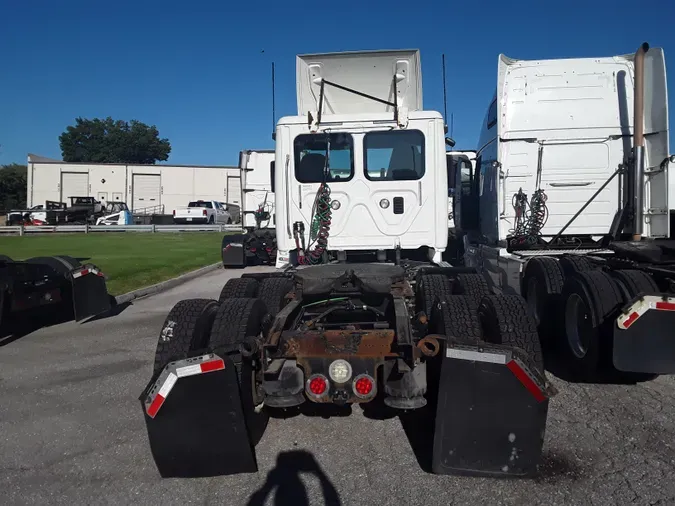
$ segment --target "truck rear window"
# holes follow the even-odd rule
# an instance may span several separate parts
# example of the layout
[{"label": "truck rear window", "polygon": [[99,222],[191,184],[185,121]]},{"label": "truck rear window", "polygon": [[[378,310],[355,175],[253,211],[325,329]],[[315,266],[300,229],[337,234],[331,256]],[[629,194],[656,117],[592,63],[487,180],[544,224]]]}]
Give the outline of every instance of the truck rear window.
[{"label": "truck rear window", "polygon": [[212,203],[209,201],[196,201],[188,203],[188,207],[190,207],[207,208],[212,209],[213,207]]},{"label": "truck rear window", "polygon": [[425,173],[424,152],[424,134],[417,130],[404,130],[400,131],[383,131],[367,133],[364,138],[364,147],[365,157],[364,168],[366,177],[372,181],[399,180],[409,181],[421,179]]},{"label": "truck rear window", "polygon": [[354,169],[353,150],[353,139],[351,135],[343,133],[319,134],[305,134],[297,136],[294,141],[295,170],[296,180],[301,183],[317,183],[322,182],[326,160],[326,152],[328,141],[330,139],[329,166],[329,171],[326,181],[331,182],[349,181],[353,176]]}]

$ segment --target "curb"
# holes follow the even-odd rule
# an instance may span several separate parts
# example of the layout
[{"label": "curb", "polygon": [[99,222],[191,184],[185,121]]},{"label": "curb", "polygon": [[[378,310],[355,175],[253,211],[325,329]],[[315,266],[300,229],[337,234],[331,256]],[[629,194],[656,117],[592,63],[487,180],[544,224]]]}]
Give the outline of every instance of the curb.
[{"label": "curb", "polygon": [[218,262],[193,271],[188,272],[177,277],[152,285],[135,290],[115,297],[116,303],[121,304],[147,296],[162,292],[191,280],[205,274],[222,268],[222,262]]}]

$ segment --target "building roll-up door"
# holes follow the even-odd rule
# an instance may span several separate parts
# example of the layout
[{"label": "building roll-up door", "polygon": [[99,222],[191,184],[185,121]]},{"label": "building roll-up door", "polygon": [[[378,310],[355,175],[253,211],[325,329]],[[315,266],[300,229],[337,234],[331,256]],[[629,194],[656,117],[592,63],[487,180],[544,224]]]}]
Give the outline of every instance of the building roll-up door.
[{"label": "building roll-up door", "polygon": [[155,175],[145,174],[133,174],[133,205],[132,209],[134,212],[144,210],[149,213],[161,213],[161,182],[159,173]]},{"label": "building roll-up door", "polygon": [[86,172],[61,172],[61,193],[60,200],[70,205],[70,197],[80,196],[81,197],[89,196],[89,174]]}]

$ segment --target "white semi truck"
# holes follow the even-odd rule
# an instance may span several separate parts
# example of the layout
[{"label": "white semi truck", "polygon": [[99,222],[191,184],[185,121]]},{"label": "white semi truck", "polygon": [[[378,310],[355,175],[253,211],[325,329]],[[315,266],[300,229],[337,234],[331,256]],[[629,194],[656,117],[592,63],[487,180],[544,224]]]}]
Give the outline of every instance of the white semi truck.
[{"label": "white semi truck", "polygon": [[221,247],[223,264],[225,268],[242,267],[249,265],[275,265],[277,249],[276,241],[274,179],[275,157],[274,150],[244,150],[240,152],[239,165],[241,172],[241,188],[242,216],[243,232],[239,234],[229,234],[224,236]]},{"label": "white semi truck", "polygon": [[528,61],[499,56],[496,89],[485,117],[476,155],[476,168],[467,176],[457,171],[455,179],[455,229],[465,266],[473,266],[485,275],[493,291],[525,296],[537,321],[541,342],[571,381],[637,380],[675,372],[675,239],[673,235],[673,196],[675,157],[669,156],[668,104],[664,51],[643,44],[635,54],[596,58],[580,58]]},{"label": "white semi truck", "polygon": [[[160,331],[152,377],[140,398],[153,456],[161,476],[208,476],[256,471],[255,450],[271,414],[347,408],[353,404],[419,414],[415,430],[433,433],[432,464],[433,472],[520,476],[534,473],[541,458],[549,400],[554,391],[546,379],[536,326],[522,296],[491,293],[483,276],[474,269],[454,268],[441,259],[448,241],[448,191],[445,123],[440,113],[423,108],[419,51],[360,52],[298,56],[296,63],[298,113],[280,119],[276,125],[275,183],[277,272],[248,272],[225,283],[218,300],[194,299],[180,301],[171,309]],[[229,241],[223,254],[241,254],[244,242]],[[433,420],[423,417],[427,404]]]}]

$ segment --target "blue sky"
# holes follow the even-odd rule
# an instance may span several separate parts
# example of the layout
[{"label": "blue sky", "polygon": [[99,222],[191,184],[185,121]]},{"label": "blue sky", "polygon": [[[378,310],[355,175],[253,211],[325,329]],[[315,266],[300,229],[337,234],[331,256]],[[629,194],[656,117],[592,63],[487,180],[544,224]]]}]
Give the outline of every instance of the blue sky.
[{"label": "blue sky", "polygon": [[[347,50],[420,48],[421,52],[425,108],[443,111],[441,53],[447,54],[448,113],[453,112],[456,149],[475,147],[483,118],[496,82],[498,53],[521,59],[600,56],[633,52],[643,40],[664,48],[671,76],[675,76],[675,31],[667,24],[675,18],[675,0],[651,0],[644,15],[636,15],[633,2],[624,0],[510,1],[446,1],[290,2],[166,1],[0,0],[0,163],[25,162],[28,152],[61,159],[58,136],[77,116],[137,119],[157,126],[162,137],[168,137],[173,147],[168,163],[236,165],[240,149],[272,148],[270,66],[275,60],[277,79],[277,116],[295,114],[295,54]],[[670,122],[674,128],[675,77],[670,77]],[[671,153],[675,144],[671,133]]]}]

